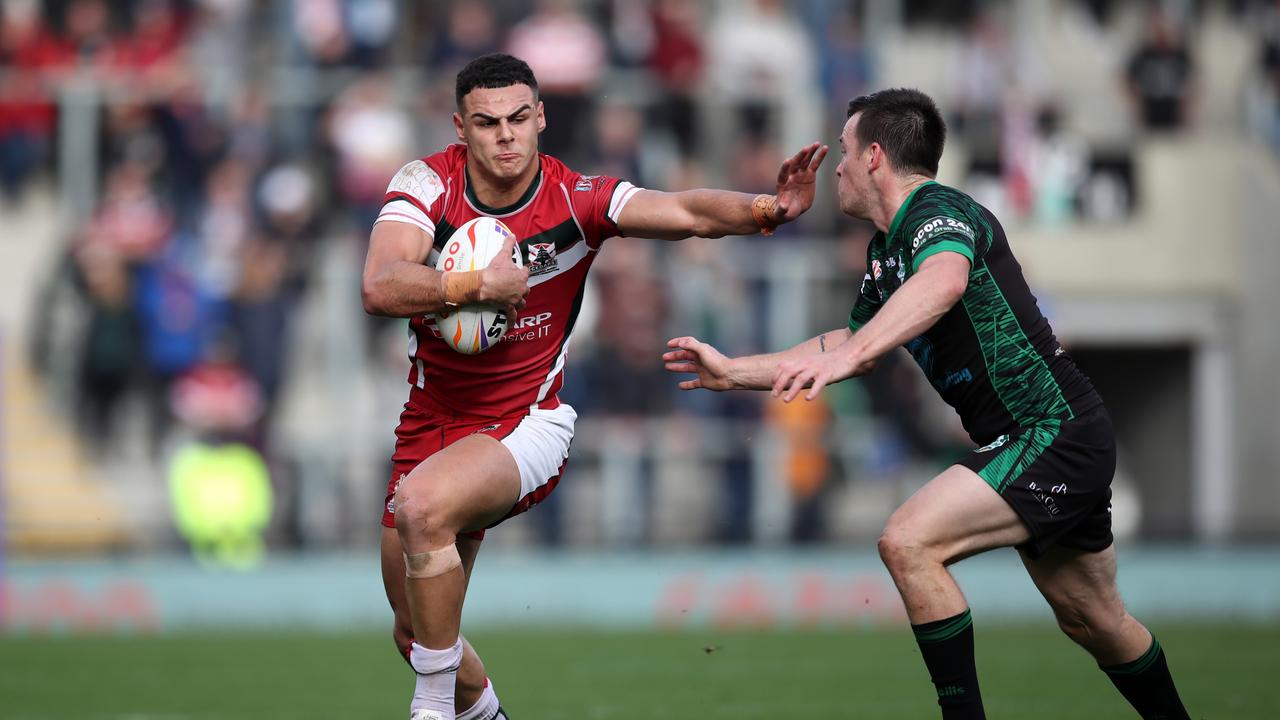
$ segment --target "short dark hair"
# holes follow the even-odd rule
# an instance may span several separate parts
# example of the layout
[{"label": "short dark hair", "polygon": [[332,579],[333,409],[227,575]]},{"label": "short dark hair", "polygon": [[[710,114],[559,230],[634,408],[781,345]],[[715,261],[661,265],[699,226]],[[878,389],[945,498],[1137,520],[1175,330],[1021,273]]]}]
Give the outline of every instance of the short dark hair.
[{"label": "short dark hair", "polygon": [[537,96],[538,85],[532,70],[525,61],[505,53],[492,53],[478,57],[467,64],[458,74],[456,80],[456,102],[460,108],[463,97],[476,88],[501,88],[521,84],[529,86]]},{"label": "short dark hair", "polygon": [[893,87],[858,97],[849,102],[847,118],[861,112],[857,127],[857,139],[860,145],[879,144],[885,151],[892,169],[898,172],[914,172],[936,177],[946,138],[946,125],[934,101],[920,90]]}]

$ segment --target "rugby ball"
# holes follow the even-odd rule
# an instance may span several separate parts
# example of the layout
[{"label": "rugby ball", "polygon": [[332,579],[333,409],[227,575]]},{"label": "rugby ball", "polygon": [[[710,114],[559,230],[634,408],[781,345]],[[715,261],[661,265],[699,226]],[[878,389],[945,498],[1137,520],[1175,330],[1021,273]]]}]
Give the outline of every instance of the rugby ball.
[{"label": "rugby ball", "polygon": [[[488,305],[475,304],[435,313],[436,327],[442,339],[456,352],[471,355],[483,352],[498,344],[507,331],[509,321],[502,309]],[[513,233],[505,224],[495,218],[479,217],[465,223],[449,237],[436,262],[436,270],[443,272],[466,272],[484,269],[490,263]],[[511,257],[517,266],[523,264],[518,244]]]}]

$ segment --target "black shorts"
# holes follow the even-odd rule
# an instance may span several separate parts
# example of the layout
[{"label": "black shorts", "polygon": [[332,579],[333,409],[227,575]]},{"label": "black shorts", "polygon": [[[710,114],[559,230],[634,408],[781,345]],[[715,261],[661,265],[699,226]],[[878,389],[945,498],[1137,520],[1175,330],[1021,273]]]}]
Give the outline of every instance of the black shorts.
[{"label": "black shorts", "polygon": [[1112,545],[1111,518],[1111,485],[1116,463],[1115,437],[1110,417],[1102,405],[1073,419],[1046,421],[1018,429],[973,452],[958,463],[976,472],[1013,508],[1030,530],[1031,540],[1018,548],[1036,558],[1054,544],[1089,552],[1100,551]]}]

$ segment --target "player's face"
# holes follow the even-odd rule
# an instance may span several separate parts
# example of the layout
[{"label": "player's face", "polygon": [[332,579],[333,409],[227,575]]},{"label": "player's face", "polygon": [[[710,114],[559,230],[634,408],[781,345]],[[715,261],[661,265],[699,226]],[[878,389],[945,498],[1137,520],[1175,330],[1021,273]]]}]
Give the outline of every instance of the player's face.
[{"label": "player's face", "polygon": [[475,88],[464,97],[459,111],[453,115],[457,137],[468,146],[468,162],[473,172],[482,172],[498,183],[512,183],[532,175],[536,170],[538,135],[545,127],[543,107],[530,86],[520,84],[499,88]]},{"label": "player's face", "polygon": [[860,114],[856,114],[846,122],[840,138],[841,158],[836,168],[838,202],[842,212],[853,217],[865,219],[869,216],[871,208],[871,188],[869,163],[867,155],[871,152],[869,148],[861,147],[857,140],[856,133],[857,124]]}]

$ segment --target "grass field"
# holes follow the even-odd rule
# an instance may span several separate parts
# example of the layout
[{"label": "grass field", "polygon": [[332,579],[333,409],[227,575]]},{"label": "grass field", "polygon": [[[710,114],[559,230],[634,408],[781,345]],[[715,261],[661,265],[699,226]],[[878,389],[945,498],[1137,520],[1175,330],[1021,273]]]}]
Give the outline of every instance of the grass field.
[{"label": "grass field", "polygon": [[[560,632],[478,633],[470,638],[484,657],[498,693],[515,720],[590,720],[823,719],[898,720],[937,717],[932,691],[909,634],[901,631],[857,631],[762,633],[578,633]],[[404,718],[412,683],[407,667],[393,654],[389,641],[375,634],[202,634],[176,636],[0,637],[0,719],[17,720],[68,718],[151,720],[258,718]],[[1050,628],[979,628],[977,659],[990,718],[1053,720],[1136,718],[1087,656]],[[1280,666],[1280,625],[1156,625],[1183,694],[1196,719],[1227,720],[1280,718],[1280,698],[1274,682]]]}]

